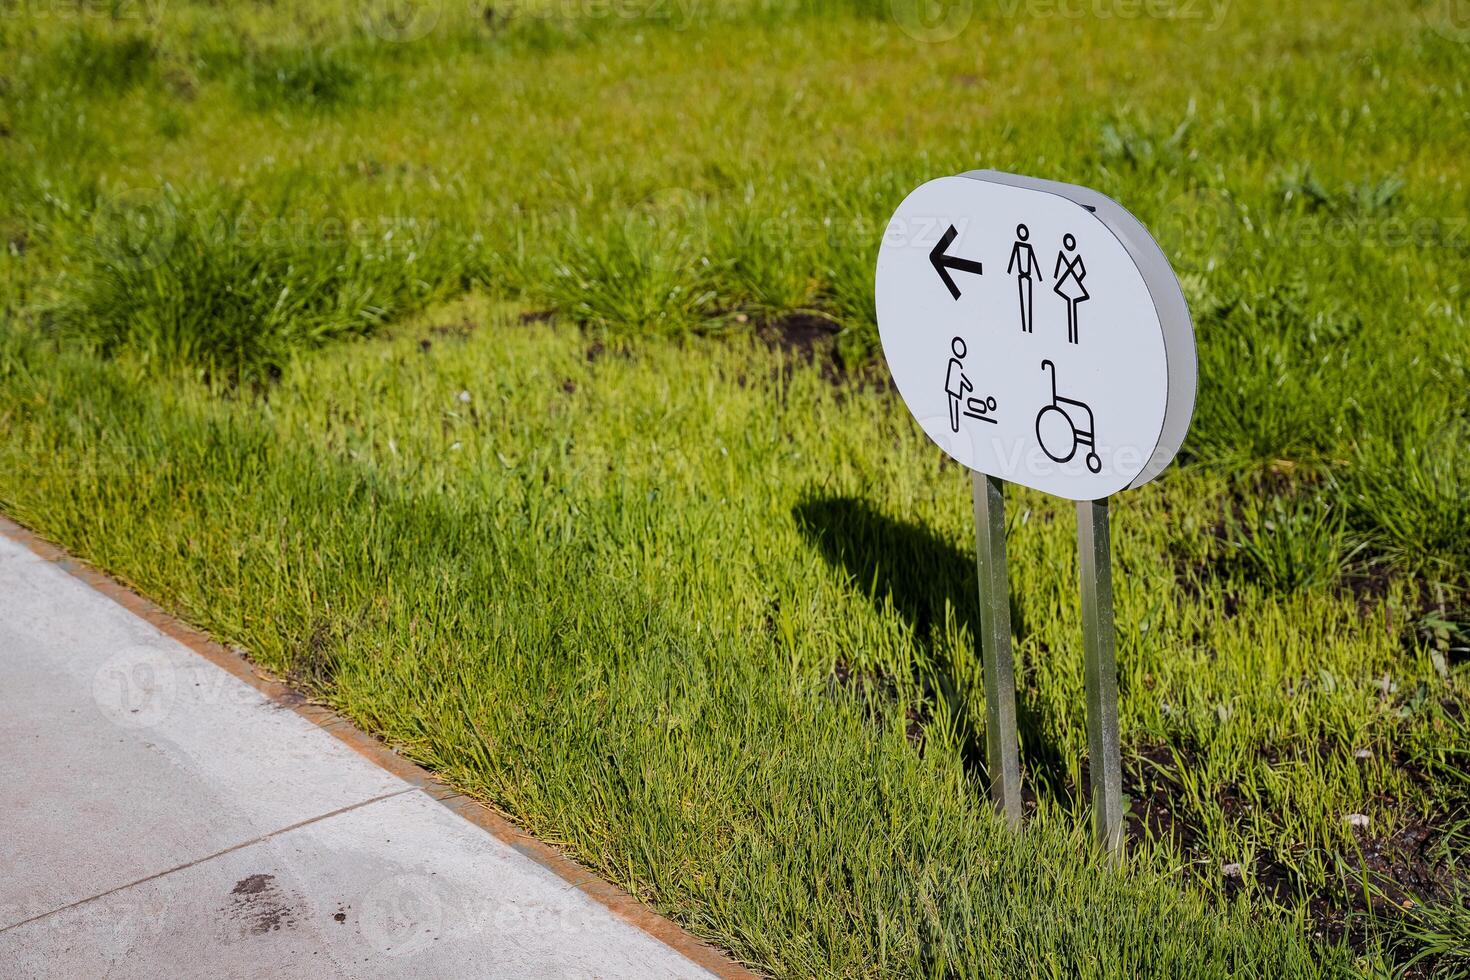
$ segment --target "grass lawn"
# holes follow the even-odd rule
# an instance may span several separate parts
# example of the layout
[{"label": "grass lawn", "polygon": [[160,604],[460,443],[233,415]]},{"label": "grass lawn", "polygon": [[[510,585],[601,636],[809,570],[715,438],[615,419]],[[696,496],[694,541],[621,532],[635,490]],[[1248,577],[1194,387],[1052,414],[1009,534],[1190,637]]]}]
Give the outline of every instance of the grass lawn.
[{"label": "grass lawn", "polygon": [[[340,4],[0,4],[0,510],[131,583],[760,970],[783,976],[1455,976],[1470,970],[1470,657],[1470,331],[1468,327],[1470,39],[1451,4],[1174,4],[1171,16],[1126,15],[1129,5],[977,4],[957,36],[904,3],[427,5],[407,21]],[[986,805],[969,478],[926,442],[886,383],[872,320],[872,266],[886,218],[923,179],[984,166],[1088,184],[1118,198],[1154,230],[1180,274],[1200,339],[1201,397],[1179,466],[1114,502],[1119,678],[1131,841],[1122,868],[1107,867],[1090,846],[1073,508],[1026,490],[1011,496],[1009,536],[1028,828],[1010,835]]]}]

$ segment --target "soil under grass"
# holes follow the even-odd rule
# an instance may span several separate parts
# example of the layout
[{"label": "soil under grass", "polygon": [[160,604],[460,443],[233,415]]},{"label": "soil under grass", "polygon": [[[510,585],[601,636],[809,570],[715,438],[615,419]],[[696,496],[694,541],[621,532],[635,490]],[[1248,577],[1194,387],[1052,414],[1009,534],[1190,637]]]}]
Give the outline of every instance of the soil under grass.
[{"label": "soil under grass", "polygon": [[[156,21],[22,10],[0,26],[0,509],[135,585],[745,960],[776,975],[1237,976],[1464,973],[1470,946],[1465,824],[1470,812],[1470,330],[1466,329],[1465,45],[1443,10],[1322,1],[1259,9],[1232,5],[1216,27],[1187,18],[1072,18],[984,9],[953,42],[926,44],[866,4],[732,6],[679,18],[503,17],[446,7],[425,38],[392,41],[353,8],[172,4]],[[919,180],[980,165],[1076,180],[1114,194],[1154,228],[1181,274],[1200,336],[1202,393],[1180,466],[1116,503],[1120,692],[1131,833],[1126,867],[1107,869],[1090,850],[1072,509],[1022,490],[1008,504],[1029,829],[1011,837],[985,806],[969,486],[912,427],[873,351],[871,262],[891,208]]]}]

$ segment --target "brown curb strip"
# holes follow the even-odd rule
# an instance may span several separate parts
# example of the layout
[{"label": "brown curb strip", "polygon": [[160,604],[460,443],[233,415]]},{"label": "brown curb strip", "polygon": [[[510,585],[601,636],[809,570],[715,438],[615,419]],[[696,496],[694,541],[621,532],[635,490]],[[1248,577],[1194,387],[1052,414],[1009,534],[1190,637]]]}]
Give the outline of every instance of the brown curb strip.
[{"label": "brown curb strip", "polygon": [[383,769],[413,785],[460,816],[561,878],[627,922],[723,980],[756,980],[757,976],[720,950],[694,937],[678,924],[644,906],[625,891],[588,870],[554,848],[530,836],[491,808],[463,795],[329,709],[310,703],[280,680],[264,676],[248,660],[161,609],[157,604],[0,514],[0,535],[25,547],[39,557],[53,564],[278,704],[308,720]]}]

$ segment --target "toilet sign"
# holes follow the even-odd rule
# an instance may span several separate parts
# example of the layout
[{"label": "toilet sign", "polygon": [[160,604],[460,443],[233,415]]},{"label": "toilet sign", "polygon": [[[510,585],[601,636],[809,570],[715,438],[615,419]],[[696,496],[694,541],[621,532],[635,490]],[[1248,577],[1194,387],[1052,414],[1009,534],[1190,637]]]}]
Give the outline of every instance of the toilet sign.
[{"label": "toilet sign", "polygon": [[1004,483],[1010,481],[1076,501],[1092,804],[1098,839],[1114,854],[1122,847],[1123,818],[1107,497],[1154,478],[1175,458],[1193,412],[1197,368],[1192,326],[1180,287],[1160,249],[1142,225],[1113,200],[1087,188],[992,171],[978,171],[929,181],[912,192],[893,215],[879,250],[875,301],[883,351],[901,397],[929,438],[972,472],[981,606],[978,628],[985,682],[987,762],[994,802],[1010,824],[1020,823],[1022,804],[1005,546]]},{"label": "toilet sign", "polygon": [[1187,429],[1195,397],[1196,363],[1192,326],[1179,285],[1159,248],[1141,224],[1113,200],[1087,188],[989,171],[931,180],[911,193],[895,211],[880,248],[876,277],[876,308],[883,351],[899,392],[927,435],[955,460],[972,470],[1074,500],[1096,500],[1151,480],[1174,458]]}]

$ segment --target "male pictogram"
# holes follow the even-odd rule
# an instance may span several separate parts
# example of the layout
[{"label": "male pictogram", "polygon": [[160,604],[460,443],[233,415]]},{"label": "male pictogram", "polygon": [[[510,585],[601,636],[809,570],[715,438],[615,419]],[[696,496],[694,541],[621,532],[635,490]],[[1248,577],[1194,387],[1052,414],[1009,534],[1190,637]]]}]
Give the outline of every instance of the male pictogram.
[{"label": "male pictogram", "polygon": [[1022,332],[1033,333],[1033,273],[1036,268],[1036,261],[1033,248],[1029,243],[1029,228],[1023,223],[1016,226],[1017,241],[1014,243],[1007,270],[1008,274],[1016,274],[1017,280]]}]

